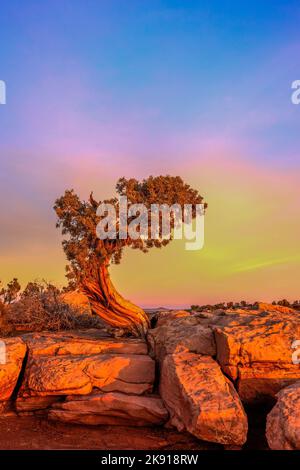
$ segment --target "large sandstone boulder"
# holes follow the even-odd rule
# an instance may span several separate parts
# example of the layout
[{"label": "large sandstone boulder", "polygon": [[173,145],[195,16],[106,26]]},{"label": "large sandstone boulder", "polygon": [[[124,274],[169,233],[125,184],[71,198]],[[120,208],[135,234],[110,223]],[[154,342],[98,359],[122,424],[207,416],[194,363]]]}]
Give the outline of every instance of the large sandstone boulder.
[{"label": "large sandstone boulder", "polygon": [[100,393],[82,397],[71,396],[67,398],[65,402],[54,405],[47,416],[51,419],[70,423],[94,425],[117,425],[142,426],[161,425],[165,423],[168,418],[168,413],[162,401],[159,397],[147,396],[136,396],[113,392],[109,393]]},{"label": "large sandstone boulder", "polygon": [[[88,331],[28,334],[23,336],[28,346],[28,359],[24,379],[17,398],[16,406],[19,411],[39,409],[46,406],[53,401],[45,398],[53,396],[60,397],[68,395],[86,395],[96,390],[104,392],[121,392],[140,395],[151,392],[155,378],[155,363],[147,354],[147,345],[143,340],[133,339],[117,339],[109,337],[101,331],[95,330]],[[36,398],[44,396],[44,400]]]},{"label": "large sandstone boulder", "polygon": [[10,399],[15,388],[21,371],[27,348],[25,343],[19,338],[1,338],[1,350],[0,373],[0,405],[1,403],[0,409],[3,409],[3,404]]},{"label": "large sandstone boulder", "polygon": [[280,391],[277,395],[277,403],[268,415],[267,420],[266,434],[269,447],[274,450],[300,450],[300,382],[298,382]]},{"label": "large sandstone boulder", "polygon": [[160,363],[164,359],[165,355],[185,351],[191,351],[200,354],[216,356],[216,348],[213,331],[211,327],[201,324],[199,318],[189,315],[183,315],[181,311],[178,317],[174,315],[168,316],[163,316],[163,321],[158,320],[157,327],[149,331],[147,338],[151,348],[151,353]]},{"label": "large sandstone boulder", "polygon": [[231,319],[228,323],[214,325],[214,329],[217,348],[217,359],[225,373],[235,381],[242,400],[249,403],[263,401],[275,396],[278,391],[300,379],[300,366],[292,363],[292,345],[295,339],[300,339],[300,318],[297,312],[284,312],[283,311],[259,311],[246,315],[238,315],[236,319]]},{"label": "large sandstone boulder", "polygon": [[232,384],[223,374],[218,364],[210,357],[187,352],[166,355],[162,364],[160,387],[160,394],[171,416],[170,423],[180,431],[185,429],[198,438],[223,444],[240,446],[245,443],[247,436],[247,418],[239,398]]},{"label": "large sandstone boulder", "polygon": [[20,391],[19,397],[79,394],[88,394],[92,392],[94,388],[103,391],[118,391],[127,393],[140,394],[152,391],[154,380],[155,368],[154,362],[149,356],[143,355],[120,355],[97,354],[88,356],[84,355],[77,356],[73,355],[57,356],[34,356],[29,358],[27,366],[23,385]]}]

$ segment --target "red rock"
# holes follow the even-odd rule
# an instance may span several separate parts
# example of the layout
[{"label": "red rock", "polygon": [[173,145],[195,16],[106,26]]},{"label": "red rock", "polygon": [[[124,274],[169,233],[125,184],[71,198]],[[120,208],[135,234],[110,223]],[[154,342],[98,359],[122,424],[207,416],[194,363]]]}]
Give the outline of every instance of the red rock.
[{"label": "red rock", "polygon": [[115,355],[99,354],[86,356],[82,355],[78,356],[71,355],[53,356],[34,356],[29,358],[27,366],[23,385],[19,394],[20,397],[55,395],[84,394],[83,395],[91,393],[94,388],[104,391],[119,391],[127,393],[142,394],[146,392],[151,392],[154,383],[155,367],[154,361],[150,357],[145,355],[122,354]]},{"label": "red rock", "polygon": [[22,339],[18,338],[2,338],[1,341],[5,343],[6,349],[6,364],[0,364],[0,402],[4,402],[9,400],[16,386],[21,370],[22,366],[26,353],[26,346]]},{"label": "red rock", "polygon": [[17,412],[26,412],[31,411],[44,410],[48,408],[54,403],[55,403],[61,399],[61,397],[59,396],[34,396],[36,397],[21,398],[17,398],[16,402],[15,403],[15,407]]},{"label": "red rock", "polygon": [[64,403],[57,404],[53,406],[49,413],[49,419],[78,424],[99,425],[121,425],[140,426],[161,425],[165,423],[168,418],[168,413],[160,398],[151,396],[135,396],[112,392],[112,393],[93,394],[86,397],[68,397]]},{"label": "red rock", "polygon": [[247,435],[247,418],[237,393],[231,383],[223,374],[219,366],[211,357],[203,356],[189,352],[166,355],[162,365],[160,388],[160,394],[171,416],[171,423],[180,431],[185,429],[198,438],[209,441],[229,445],[244,445]]},{"label": "red rock", "polygon": [[63,331],[55,333],[50,332],[27,334],[22,336],[25,342],[26,342],[31,356],[41,356],[80,355],[85,355],[105,353],[106,354],[138,354],[146,355],[148,351],[147,344],[143,340],[127,338],[122,340],[112,338],[101,330],[91,329],[90,330],[68,331]]},{"label": "red rock", "polygon": [[300,450],[300,382],[298,382],[280,391],[277,395],[277,403],[268,415],[267,418],[266,435],[269,446],[272,450]]},{"label": "red rock", "polygon": [[275,311],[281,313],[296,313],[297,315],[297,311],[293,308],[279,305],[275,305],[261,302],[258,305],[258,310],[272,312],[270,311]]},{"label": "red rock", "polygon": [[182,318],[191,317],[191,313],[184,310],[170,310],[166,311],[162,311],[158,313],[158,317],[157,321],[156,326],[157,327],[161,326],[167,322],[176,318]]},{"label": "red rock", "polygon": [[259,311],[254,315],[247,316],[239,315],[235,320],[223,325],[214,327],[215,336],[217,347],[217,358],[224,372],[237,382],[238,391],[243,401],[248,402],[255,402],[262,401],[275,396],[280,389],[300,379],[300,367],[292,363],[292,344],[294,340],[300,338],[300,317],[294,313],[273,311],[271,312]]},{"label": "red rock", "polygon": [[74,307],[80,311],[80,312],[85,313],[92,314],[90,304],[88,299],[83,293],[78,290],[73,290],[75,291],[70,291],[65,293],[61,296],[63,301],[72,307]]},{"label": "red rock", "polygon": [[147,338],[151,348],[152,355],[160,362],[164,359],[165,355],[185,351],[190,351],[201,354],[210,355],[216,355],[216,348],[213,331],[210,327],[199,324],[199,319],[190,315],[188,316],[180,316],[177,318],[170,318],[154,329],[150,330]]}]

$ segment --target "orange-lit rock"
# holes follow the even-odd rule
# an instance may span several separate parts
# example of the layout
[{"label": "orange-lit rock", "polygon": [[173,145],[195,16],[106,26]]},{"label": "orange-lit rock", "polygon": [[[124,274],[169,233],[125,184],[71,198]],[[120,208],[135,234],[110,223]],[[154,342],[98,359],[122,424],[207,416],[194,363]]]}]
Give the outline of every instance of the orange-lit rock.
[{"label": "orange-lit rock", "polygon": [[121,354],[117,355],[99,354],[94,355],[89,355],[33,356],[29,358],[27,366],[23,385],[20,391],[19,396],[24,398],[30,396],[64,395],[75,394],[90,394],[94,387],[102,391],[119,391],[127,393],[140,394],[151,391],[153,386],[155,371],[155,365],[153,360],[147,355],[129,355]]},{"label": "orange-lit rock", "polygon": [[186,316],[172,317],[162,323],[154,329],[150,330],[147,338],[152,350],[151,353],[160,363],[162,361],[166,354],[178,353],[182,351],[190,351],[201,354],[210,355],[212,356],[216,354],[216,349],[213,331],[209,326],[201,325],[198,318],[190,315]]},{"label": "orange-lit rock", "polygon": [[[25,358],[27,348],[25,343],[19,338],[1,338],[1,352],[0,375],[0,402],[5,402],[9,400],[16,386],[21,370],[24,358]],[[5,343],[5,349],[3,348]]]},{"label": "orange-lit rock", "polygon": [[269,311],[257,311],[256,315],[240,315],[223,325],[214,326],[217,349],[217,358],[224,372],[230,376],[233,380],[237,380],[237,387],[242,400],[249,402],[262,401],[270,397],[274,397],[277,392],[284,387],[300,379],[300,367],[292,363],[292,345],[295,339],[300,339],[300,321],[299,314],[287,312]]},{"label": "orange-lit rock", "polygon": [[161,425],[165,423],[168,418],[168,413],[162,401],[159,397],[147,396],[136,396],[113,392],[109,393],[95,394],[83,397],[68,397],[66,401],[62,403],[54,405],[48,415],[50,419],[55,420],[72,423],[94,425],[123,425],[138,426]]},{"label": "orange-lit rock", "polygon": [[52,356],[69,355],[85,355],[105,353],[106,354],[125,354],[146,355],[148,350],[147,345],[144,340],[126,338],[126,340],[112,338],[106,333],[101,330],[91,329],[90,330],[68,331],[64,331],[55,333],[51,332],[35,333],[23,335],[24,340],[28,346],[29,350],[31,356],[43,356],[48,355]]},{"label": "orange-lit rock", "polygon": [[63,294],[62,295],[62,300],[69,305],[76,308],[77,309],[83,313],[86,313],[91,314],[91,309],[89,301],[87,297],[81,292],[77,290],[73,290],[75,291],[70,291]]},{"label": "orange-lit rock", "polygon": [[281,313],[296,313],[297,315],[297,311],[293,308],[279,305],[276,305],[260,302],[258,305],[258,310],[265,311],[275,311]]},{"label": "orange-lit rock", "polygon": [[200,439],[228,445],[235,445],[240,446],[245,443],[247,435],[247,418],[237,393],[231,383],[223,374],[219,366],[211,357],[203,356],[189,352],[167,355],[163,361],[161,373],[160,394],[170,414],[170,422],[180,431],[185,429]]},{"label": "orange-lit rock", "polygon": [[267,419],[266,434],[269,447],[274,450],[300,450],[300,381],[280,391],[277,395],[277,403],[268,415]]},{"label": "orange-lit rock", "polygon": [[167,322],[176,318],[181,318],[190,317],[191,315],[192,314],[187,311],[183,310],[168,310],[166,311],[162,311],[158,312],[157,316],[157,320],[156,327],[157,327],[161,326]]}]

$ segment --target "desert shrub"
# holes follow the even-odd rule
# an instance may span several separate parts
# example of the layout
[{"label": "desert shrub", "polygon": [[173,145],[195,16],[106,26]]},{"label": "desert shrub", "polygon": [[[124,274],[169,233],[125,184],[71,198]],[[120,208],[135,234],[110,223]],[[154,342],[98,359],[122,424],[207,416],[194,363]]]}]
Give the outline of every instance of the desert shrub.
[{"label": "desert shrub", "polygon": [[0,290],[0,300],[5,304],[10,304],[16,300],[21,289],[21,287],[19,283],[17,278],[14,278],[13,280],[8,283],[6,287],[1,287],[1,282],[0,285],[1,289]]},{"label": "desert shrub", "polygon": [[191,305],[190,310],[195,311],[199,311],[200,307],[199,305]]},{"label": "desert shrub", "polygon": [[60,290],[50,284],[33,282],[35,283],[29,283],[20,296],[20,299],[9,306],[9,323],[19,330],[36,331],[48,330],[52,331],[67,330],[81,328],[95,328],[104,327],[100,319],[89,314],[82,313],[82,310],[70,305],[63,301]]},{"label": "desert shrub", "polygon": [[284,299],[279,301],[278,300],[278,305],[288,307],[290,307],[290,302],[289,304],[288,300]]},{"label": "desert shrub", "polygon": [[12,329],[11,325],[9,324],[8,317],[8,309],[6,305],[0,301],[0,336],[6,336],[11,333]]}]

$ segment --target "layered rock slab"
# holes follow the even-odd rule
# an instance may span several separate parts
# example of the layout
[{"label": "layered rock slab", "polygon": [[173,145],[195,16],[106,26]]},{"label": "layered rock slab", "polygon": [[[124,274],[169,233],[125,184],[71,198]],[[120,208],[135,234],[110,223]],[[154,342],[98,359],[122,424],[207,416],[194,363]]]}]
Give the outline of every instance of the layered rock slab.
[{"label": "layered rock slab", "polygon": [[165,423],[168,418],[168,413],[162,401],[159,397],[147,396],[136,396],[113,392],[109,393],[101,393],[90,395],[86,397],[78,397],[74,396],[68,397],[64,403],[54,404],[48,415],[48,419],[77,424],[100,425],[115,425],[144,426],[161,425]]},{"label": "layered rock slab", "polygon": [[155,378],[155,363],[147,354],[147,346],[144,341],[136,339],[115,339],[108,336],[105,332],[96,330],[89,331],[27,334],[23,336],[28,346],[29,353],[23,383],[20,389],[16,403],[17,410],[22,411],[39,409],[44,406],[46,408],[53,400],[46,397],[56,396],[59,398],[68,395],[86,395],[98,390],[104,392],[120,392],[139,395],[151,392]]},{"label": "layered rock slab", "polygon": [[280,391],[277,395],[277,403],[268,415],[267,418],[266,435],[269,447],[273,450],[300,450],[300,382],[298,382]]},{"label": "layered rock slab", "polygon": [[232,384],[223,374],[218,364],[211,357],[199,355],[188,351],[166,355],[162,363],[160,386],[160,394],[170,414],[170,424],[174,425],[179,431],[185,429],[195,436],[200,439],[228,445],[242,446],[245,442],[247,437],[247,418],[237,393]]},{"label": "layered rock slab", "polygon": [[154,377],[155,371],[154,362],[149,356],[135,355],[118,355],[98,354],[100,355],[80,356],[57,356],[53,357],[45,356],[34,356],[29,358],[25,374],[23,386],[21,387],[20,394],[21,397],[56,395],[83,394],[83,395],[91,393],[94,388],[104,391],[118,391],[140,395],[146,392],[151,392],[154,381]]},{"label": "layered rock slab", "polygon": [[103,331],[95,329],[88,329],[90,330],[66,331],[51,333],[47,332],[43,333],[35,333],[23,335],[23,339],[27,345],[31,356],[50,356],[73,355],[79,355],[100,354],[104,353],[109,354],[126,354],[145,355],[149,352],[147,345],[144,340],[129,338],[123,340],[113,338]]}]

